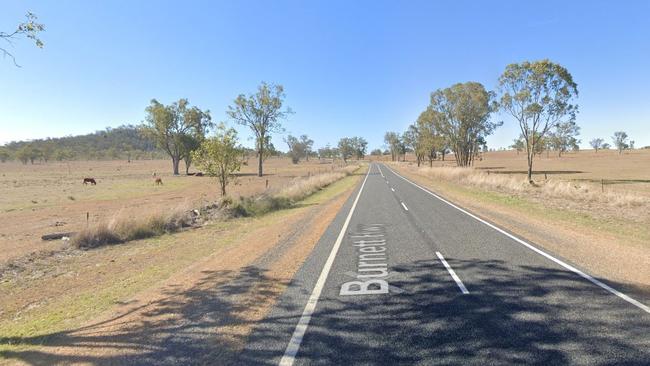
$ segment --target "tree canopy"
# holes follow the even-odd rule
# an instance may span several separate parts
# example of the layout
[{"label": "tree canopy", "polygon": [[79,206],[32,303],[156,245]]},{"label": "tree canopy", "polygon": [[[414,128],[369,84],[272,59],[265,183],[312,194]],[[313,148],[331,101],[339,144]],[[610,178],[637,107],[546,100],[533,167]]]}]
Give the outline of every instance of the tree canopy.
[{"label": "tree canopy", "polygon": [[152,98],[150,105],[146,109],[146,117],[143,131],[148,136],[163,150],[172,158],[173,174],[179,175],[179,162],[185,158],[187,174],[191,161],[191,154],[194,149],[198,148],[206,133],[212,126],[210,111],[203,111],[197,107],[190,107],[188,99],[182,99],[169,105],[165,105]]},{"label": "tree canopy", "polygon": [[517,120],[526,145],[528,168],[528,180],[532,183],[532,171],[535,146],[555,127],[564,122],[573,122],[578,111],[578,106],[570,103],[578,94],[577,86],[568,70],[560,65],[547,60],[517,63],[508,65],[499,79],[500,96],[500,108],[511,115]]},{"label": "tree canopy", "polygon": [[249,127],[255,136],[258,159],[258,176],[262,177],[263,171],[264,151],[268,142],[270,135],[274,133],[278,133],[283,131],[281,121],[292,113],[291,108],[283,109],[285,96],[284,89],[281,85],[269,84],[262,82],[258,88],[257,93],[248,95],[241,94],[237,97],[232,105],[228,107],[227,113],[234,122],[241,125]]},{"label": "tree canopy", "polygon": [[450,147],[453,151],[458,166],[469,166],[485,141],[485,137],[491,134],[502,123],[490,121],[490,115],[497,109],[494,100],[494,93],[487,91],[482,84],[475,82],[468,82],[455,84],[448,88],[437,90],[431,94],[431,102],[430,107],[436,116],[434,120],[435,128],[448,142]]},{"label": "tree canopy", "polygon": [[197,150],[192,152],[193,159],[200,168],[208,175],[217,178],[222,196],[226,196],[226,187],[232,178],[232,174],[240,169],[241,163],[241,151],[238,144],[237,132],[232,128],[228,128],[222,123],[217,128],[214,136],[208,138],[203,140]]}]

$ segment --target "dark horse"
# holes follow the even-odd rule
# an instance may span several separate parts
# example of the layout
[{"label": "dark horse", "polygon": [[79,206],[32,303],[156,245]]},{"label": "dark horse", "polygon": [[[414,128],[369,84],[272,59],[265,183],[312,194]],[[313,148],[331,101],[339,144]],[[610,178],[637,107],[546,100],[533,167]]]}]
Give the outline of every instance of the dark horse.
[{"label": "dark horse", "polygon": [[84,177],[83,182],[84,185],[88,184],[95,185],[97,184],[94,178],[85,178]]}]

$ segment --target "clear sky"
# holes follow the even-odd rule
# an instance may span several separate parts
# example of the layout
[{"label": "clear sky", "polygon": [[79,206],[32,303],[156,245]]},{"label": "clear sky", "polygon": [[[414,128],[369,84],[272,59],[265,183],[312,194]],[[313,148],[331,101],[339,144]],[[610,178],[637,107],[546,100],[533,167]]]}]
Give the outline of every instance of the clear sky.
[{"label": "clear sky", "polygon": [[[508,63],[547,58],[566,66],[578,84],[580,112],[577,122],[582,128],[582,147],[593,137],[609,138],[615,130],[626,130],[638,147],[650,144],[650,1],[321,1],[108,1],[82,0],[40,1],[2,0],[0,7],[0,31],[11,31],[29,10],[37,14],[47,30],[42,36],[45,46],[41,51],[25,40],[17,43],[13,49],[21,68],[15,68],[9,59],[0,60],[0,144],[13,140],[87,133],[109,126],[138,123],[144,119],[144,109],[153,97],[166,104],[185,96],[193,104],[212,111],[214,121],[227,120],[225,109],[239,93],[253,92],[261,80],[285,85],[288,104],[295,112],[285,124],[288,134],[308,134],[318,145],[335,144],[341,136],[365,136],[371,148],[381,147],[385,130],[403,131],[428,104],[430,91],[458,82],[477,81],[494,90],[498,77]],[[515,122],[501,115],[494,116],[506,124],[487,140],[490,147],[508,146],[518,134]],[[274,138],[275,146],[284,148],[281,135]],[[240,128],[245,142],[250,132]]]}]

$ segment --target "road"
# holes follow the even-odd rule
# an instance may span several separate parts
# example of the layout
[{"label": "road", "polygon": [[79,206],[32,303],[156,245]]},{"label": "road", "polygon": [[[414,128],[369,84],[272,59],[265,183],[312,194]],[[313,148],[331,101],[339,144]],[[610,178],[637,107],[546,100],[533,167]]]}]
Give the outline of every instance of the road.
[{"label": "road", "polygon": [[440,364],[444,365],[529,364],[565,364],[588,365],[601,364],[650,365],[650,307],[616,290],[617,284],[593,277],[564,260],[502,230],[402,177],[385,165],[373,163],[363,181],[337,216],[267,318],[255,328],[240,359],[241,364],[286,365],[327,364]]}]

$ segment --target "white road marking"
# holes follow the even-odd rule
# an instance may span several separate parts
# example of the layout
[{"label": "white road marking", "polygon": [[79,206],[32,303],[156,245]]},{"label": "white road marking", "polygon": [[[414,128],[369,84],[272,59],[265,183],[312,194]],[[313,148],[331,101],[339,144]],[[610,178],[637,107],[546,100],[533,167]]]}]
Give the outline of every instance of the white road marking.
[{"label": "white road marking", "polygon": [[404,177],[390,168],[387,168],[393,173],[407,182],[417,187],[441,201],[458,210],[486,225],[533,251],[543,256],[561,266],[573,272],[594,284],[639,308],[648,313],[650,313],[650,307],[613,288],[599,280],[537,248],[531,244],[482,219],[437,195],[436,194]]},{"label": "white road marking", "polygon": [[342,241],[345,236],[346,231],[369,175],[371,167],[369,167],[367,174],[355,199],[332,249],[322,270],[295,329],[279,365],[284,366],[291,366],[294,362],[302,341],[315,309],[321,293],[336,256]]},{"label": "white road marking", "polygon": [[408,209],[406,205],[405,206],[404,202],[400,202],[403,207],[407,212],[408,210]]},{"label": "white road marking", "polygon": [[381,175],[381,176],[385,178],[385,177],[380,167],[380,165],[377,165],[378,168]]},{"label": "white road marking", "polygon": [[392,192],[395,192],[395,189],[391,187]]},{"label": "white road marking", "polygon": [[469,292],[465,286],[455,272],[447,262],[440,252],[436,252],[436,254],[458,286],[463,294],[469,294]]}]

